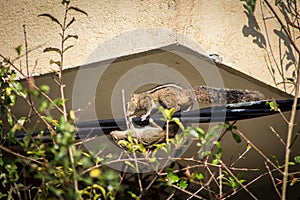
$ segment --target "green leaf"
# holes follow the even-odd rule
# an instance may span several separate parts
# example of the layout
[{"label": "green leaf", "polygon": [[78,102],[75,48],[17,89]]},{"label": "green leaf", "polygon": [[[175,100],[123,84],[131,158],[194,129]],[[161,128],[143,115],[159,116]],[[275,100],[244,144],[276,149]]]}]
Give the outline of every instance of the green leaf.
[{"label": "green leaf", "polygon": [[71,45],[67,47],[63,50],[63,53],[67,51],[69,49],[75,46],[73,45]]},{"label": "green leaf", "polygon": [[51,59],[50,60],[50,64],[55,64],[59,67],[61,67],[61,62],[59,61],[55,61]]},{"label": "green leaf", "polygon": [[130,161],[126,160],[125,163],[126,164],[134,169],[136,169],[136,168]]},{"label": "green leaf", "polygon": [[241,141],[241,139],[239,135],[235,133],[232,133],[232,135],[234,139],[237,143],[240,143]]},{"label": "green leaf", "polygon": [[81,9],[77,7],[72,6],[67,9],[69,10],[74,10],[74,11],[82,13],[86,15],[87,16],[89,15],[84,11]]},{"label": "green leaf", "polygon": [[294,157],[294,161],[297,163],[300,163],[300,156],[299,155]]},{"label": "green leaf", "polygon": [[70,35],[70,34],[66,36],[64,40],[65,41],[70,38],[78,39],[78,35]]},{"label": "green leaf", "polygon": [[295,82],[295,78],[287,78],[289,77],[286,78],[288,82],[293,83]]},{"label": "green leaf", "polygon": [[10,126],[12,127],[14,125],[14,121],[12,116],[9,111],[7,114],[7,120]]},{"label": "green leaf", "polygon": [[63,104],[63,100],[60,98],[56,98],[58,99],[54,99],[53,102],[50,103],[49,107],[51,110],[54,106],[55,105],[62,106]]},{"label": "green leaf", "polygon": [[281,3],[282,0],[275,0],[275,4],[276,6],[280,3]]},{"label": "green leaf", "polygon": [[56,23],[62,28],[62,25],[55,17],[50,14],[44,13],[46,14],[41,14],[37,16],[40,17],[45,17],[49,18]]},{"label": "green leaf", "polygon": [[173,118],[172,121],[173,121],[178,125],[181,130],[184,130],[184,127],[179,118]]},{"label": "green leaf", "polygon": [[183,189],[186,189],[188,185],[187,181],[184,180],[180,180],[180,182],[178,184],[179,187]]},{"label": "green leaf", "polygon": [[75,23],[75,18],[74,16],[66,26],[66,30],[74,21]]},{"label": "green leaf", "polygon": [[40,87],[41,91],[47,94],[48,92],[49,94],[50,87],[47,85],[41,85]]},{"label": "green leaf", "polygon": [[166,111],[167,119],[170,120],[175,112],[177,110],[174,108],[170,108],[172,109],[166,109]]},{"label": "green leaf", "polygon": [[48,102],[46,101],[41,101],[41,103],[39,107],[39,111],[41,112],[45,110],[45,108],[46,110],[48,106]]},{"label": "green leaf", "polygon": [[22,47],[22,45],[20,45],[15,48],[15,49],[19,57],[21,55]]},{"label": "green leaf", "polygon": [[270,107],[270,111],[278,111],[279,107],[279,103],[278,105],[276,101],[269,101],[271,102],[266,102],[266,105]]},{"label": "green leaf", "polygon": [[204,178],[203,174],[201,173],[196,173],[195,176],[196,179],[203,180]]},{"label": "green leaf", "polygon": [[177,175],[172,172],[172,169],[168,169],[167,176],[168,184],[170,184],[177,183],[180,179]]},{"label": "green leaf", "polygon": [[295,163],[290,161],[290,162],[287,163],[290,165],[295,165]]},{"label": "green leaf", "polygon": [[196,127],[196,129],[197,133],[201,136],[204,136],[205,135],[205,131],[201,128],[200,127]]},{"label": "green leaf", "polygon": [[10,104],[8,105],[13,106],[14,106],[16,102],[17,99],[15,95],[11,95],[9,96]]},{"label": "green leaf", "polygon": [[62,53],[60,49],[52,47],[48,47],[46,48],[45,48],[43,52],[45,53],[46,52],[52,52],[50,51],[56,52],[61,55],[61,53]]},{"label": "green leaf", "polygon": [[17,123],[21,126],[23,126],[26,120],[26,117],[20,117],[22,118],[18,119]]},{"label": "green leaf", "polygon": [[246,3],[247,8],[251,14],[253,14],[255,10],[256,0],[240,0],[243,1]]},{"label": "green leaf", "polygon": [[212,162],[212,164],[217,165],[219,164],[219,159],[214,159]]},{"label": "green leaf", "polygon": [[62,0],[62,4],[64,5],[65,4],[69,4],[70,2],[70,0]]},{"label": "green leaf", "polygon": [[131,197],[135,199],[139,199],[139,197],[131,191],[127,191],[127,193],[131,195]]},{"label": "green leaf", "polygon": [[198,134],[194,129],[191,129],[189,132],[190,135],[196,138],[198,138],[199,135]]}]

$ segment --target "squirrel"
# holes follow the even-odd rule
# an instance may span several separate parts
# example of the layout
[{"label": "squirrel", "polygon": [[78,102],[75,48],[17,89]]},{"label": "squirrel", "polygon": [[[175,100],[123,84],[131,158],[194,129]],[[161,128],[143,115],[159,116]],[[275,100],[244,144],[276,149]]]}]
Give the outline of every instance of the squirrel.
[{"label": "squirrel", "polygon": [[[139,143],[143,144],[146,148],[152,148],[154,143],[155,144],[160,143],[165,141],[167,134],[166,127],[161,127],[156,124],[155,123],[150,121],[148,126],[140,127],[134,127],[130,129],[124,130],[115,130],[111,132],[110,133],[110,134],[115,142],[122,147],[125,147],[118,143],[118,141],[126,139],[127,139],[130,134],[132,138],[137,139]],[[170,123],[168,129],[169,129],[168,134],[168,138],[173,138],[178,130],[179,128],[177,124],[175,123]]]},{"label": "squirrel", "polygon": [[264,96],[261,92],[257,91],[238,89],[217,88],[213,87],[205,86],[197,86],[193,88],[183,88],[176,84],[166,84],[160,85],[149,90],[144,92],[138,93],[132,93],[129,101],[127,104],[127,115],[131,118],[137,116],[136,114],[141,111],[146,111],[146,114],[142,115],[140,119],[144,120],[150,115],[152,111],[157,109],[159,105],[168,109],[173,108],[177,111],[187,111],[191,110],[193,105],[193,101],[197,101],[199,103],[226,104],[242,102],[259,101],[264,99]]}]

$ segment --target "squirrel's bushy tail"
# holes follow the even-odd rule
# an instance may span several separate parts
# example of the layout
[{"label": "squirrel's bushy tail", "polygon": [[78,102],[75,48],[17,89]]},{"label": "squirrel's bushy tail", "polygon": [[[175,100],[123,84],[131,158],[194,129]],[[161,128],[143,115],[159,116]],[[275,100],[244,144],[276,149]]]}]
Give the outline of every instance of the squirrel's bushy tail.
[{"label": "squirrel's bushy tail", "polygon": [[216,88],[204,86],[199,86],[194,88],[194,94],[196,99],[201,103],[225,104],[226,104],[242,102],[259,101],[264,99],[264,95],[261,92],[257,91],[248,90],[236,89]]}]

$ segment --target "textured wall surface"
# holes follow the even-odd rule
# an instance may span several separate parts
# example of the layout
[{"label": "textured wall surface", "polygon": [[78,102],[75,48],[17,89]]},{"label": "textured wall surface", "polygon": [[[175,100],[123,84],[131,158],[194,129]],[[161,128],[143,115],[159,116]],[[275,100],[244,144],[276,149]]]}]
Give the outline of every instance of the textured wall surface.
[{"label": "textured wall surface", "polygon": [[[255,12],[257,21],[246,12],[241,2],[229,0],[220,1],[198,0],[126,0],[119,1],[78,0],[72,1],[72,5],[76,6],[87,12],[88,16],[74,12],[70,14],[76,17],[76,22],[70,27],[69,34],[78,34],[79,40],[70,40],[68,44],[76,45],[65,54],[65,67],[69,68],[78,66],[88,62],[87,58],[100,45],[115,38],[120,34],[130,31],[134,32],[141,29],[146,32],[152,29],[167,29],[175,33],[168,38],[164,37],[161,41],[157,41],[157,45],[153,45],[153,40],[161,37],[151,32],[145,37],[136,41],[129,39],[122,43],[100,49],[106,55],[113,57],[158,47],[160,43],[164,43],[164,38],[170,43],[181,42],[180,38],[183,36],[190,39],[198,44],[206,54],[214,53],[221,56],[225,64],[267,83],[273,86],[281,80],[280,73],[270,68],[270,66],[275,66],[273,58],[278,62],[281,55],[279,51],[285,52],[284,42],[279,40],[278,25],[273,18],[267,20],[267,27],[263,21],[263,17],[267,18],[271,16],[266,10],[263,14],[259,4]],[[11,58],[17,57],[14,48],[24,43],[23,25],[26,25],[29,48],[33,50],[29,53],[31,74],[42,74],[50,72],[57,67],[49,64],[49,58],[57,59],[57,55],[53,53],[42,53],[44,48],[50,46],[59,46],[59,29],[57,25],[44,17],[37,17],[43,13],[50,13],[62,21],[64,8],[59,0],[45,0],[41,1],[23,0],[0,0],[0,52]],[[289,74],[292,67],[287,70],[284,65],[283,69],[284,73]],[[19,64],[25,62],[24,57],[14,63]],[[278,50],[278,43],[282,43],[282,50]],[[269,32],[268,37],[264,36],[266,30]],[[271,53],[269,44],[273,48]],[[100,57],[104,59],[108,56]]]}]

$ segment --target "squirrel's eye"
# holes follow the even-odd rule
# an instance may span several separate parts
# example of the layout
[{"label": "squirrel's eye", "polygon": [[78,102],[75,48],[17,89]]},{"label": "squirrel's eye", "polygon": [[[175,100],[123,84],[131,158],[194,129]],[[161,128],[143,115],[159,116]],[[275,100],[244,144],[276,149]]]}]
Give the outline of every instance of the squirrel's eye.
[{"label": "squirrel's eye", "polygon": [[115,136],[112,137],[114,141],[118,141],[118,138]]}]

